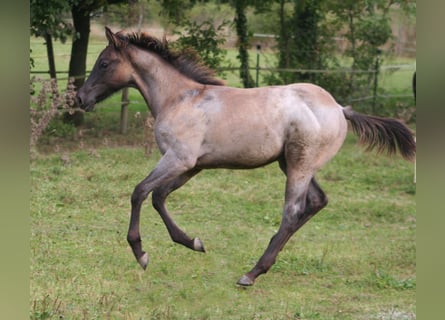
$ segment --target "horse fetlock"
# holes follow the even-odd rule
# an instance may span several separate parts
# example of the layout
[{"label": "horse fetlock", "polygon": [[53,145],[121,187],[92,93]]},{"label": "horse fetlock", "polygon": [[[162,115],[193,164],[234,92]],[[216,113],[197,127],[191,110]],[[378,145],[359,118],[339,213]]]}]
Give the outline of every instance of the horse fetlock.
[{"label": "horse fetlock", "polygon": [[129,232],[127,235],[127,241],[130,245],[132,247],[137,244],[140,243],[141,243],[141,239],[140,235],[132,232]]}]

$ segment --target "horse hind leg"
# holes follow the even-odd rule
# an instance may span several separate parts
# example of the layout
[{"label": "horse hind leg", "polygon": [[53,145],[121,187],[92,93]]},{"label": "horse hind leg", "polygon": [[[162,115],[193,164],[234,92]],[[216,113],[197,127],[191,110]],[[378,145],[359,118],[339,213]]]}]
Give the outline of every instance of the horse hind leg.
[{"label": "horse hind leg", "polygon": [[241,277],[237,284],[245,286],[253,285],[257,277],[262,274],[267,272],[274,263],[278,254],[283,248],[292,235],[320,210],[327,205],[328,200],[325,194],[319,186],[313,176],[310,181],[309,186],[301,190],[301,185],[296,188],[291,188],[288,183],[286,190],[286,202],[282,221],[279,230],[272,238],[266,250],[252,270]]},{"label": "horse hind leg", "polygon": [[169,194],[182,186],[194,176],[202,170],[195,169],[187,172],[179,176],[165,185],[163,185],[153,190],[152,197],[152,205],[159,213],[167,229],[172,240],[189,248],[196,251],[205,252],[204,246],[202,242],[199,238],[191,238],[183,231],[176,224],[169,214],[165,206],[165,201]]}]

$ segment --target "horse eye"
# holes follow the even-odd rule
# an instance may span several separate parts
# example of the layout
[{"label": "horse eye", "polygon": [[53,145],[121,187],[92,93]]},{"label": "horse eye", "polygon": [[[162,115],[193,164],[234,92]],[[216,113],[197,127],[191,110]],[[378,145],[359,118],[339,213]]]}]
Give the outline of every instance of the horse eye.
[{"label": "horse eye", "polygon": [[100,64],[100,68],[104,69],[107,68],[108,64],[109,63],[105,61],[101,61]]}]

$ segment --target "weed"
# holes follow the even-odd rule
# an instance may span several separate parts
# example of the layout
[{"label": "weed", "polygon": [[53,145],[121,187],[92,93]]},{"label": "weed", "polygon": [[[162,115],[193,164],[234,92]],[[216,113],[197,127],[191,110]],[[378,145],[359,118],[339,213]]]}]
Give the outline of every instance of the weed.
[{"label": "weed", "polygon": [[400,280],[391,275],[384,271],[378,269],[371,273],[369,279],[370,283],[380,289],[393,289],[397,290],[416,289],[416,280],[413,278],[408,278]]},{"label": "weed", "polygon": [[52,319],[56,318],[63,319],[63,314],[61,310],[61,301],[56,297],[53,301],[48,294],[41,301],[34,300],[30,316],[30,320],[39,320]]},{"label": "weed", "polygon": [[[74,79],[70,80],[66,91],[63,93],[59,90],[56,79],[45,80],[34,77],[31,78],[30,121],[31,129],[30,146],[33,151],[39,139],[48,127],[53,119],[64,112],[72,112],[75,110],[71,107],[74,105],[75,89],[73,84]],[[39,93],[35,96],[35,86],[41,86]],[[64,130],[58,135],[65,136],[66,134],[66,130]],[[55,131],[54,126],[51,131]]]}]

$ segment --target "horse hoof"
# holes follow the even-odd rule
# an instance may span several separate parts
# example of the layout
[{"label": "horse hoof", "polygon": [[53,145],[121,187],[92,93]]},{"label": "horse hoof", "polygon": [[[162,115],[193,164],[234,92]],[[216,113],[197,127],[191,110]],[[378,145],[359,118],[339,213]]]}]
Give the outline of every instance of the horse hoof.
[{"label": "horse hoof", "polygon": [[238,285],[247,286],[252,286],[254,284],[254,280],[250,279],[247,275],[243,275],[238,281],[237,283]]},{"label": "horse hoof", "polygon": [[195,238],[193,244],[193,249],[196,251],[204,252],[205,254],[205,249],[203,244],[201,240],[199,238]]},{"label": "horse hoof", "polygon": [[144,253],[138,260],[138,262],[145,271],[146,269],[148,264],[149,258],[148,259],[148,254],[144,252]]}]

